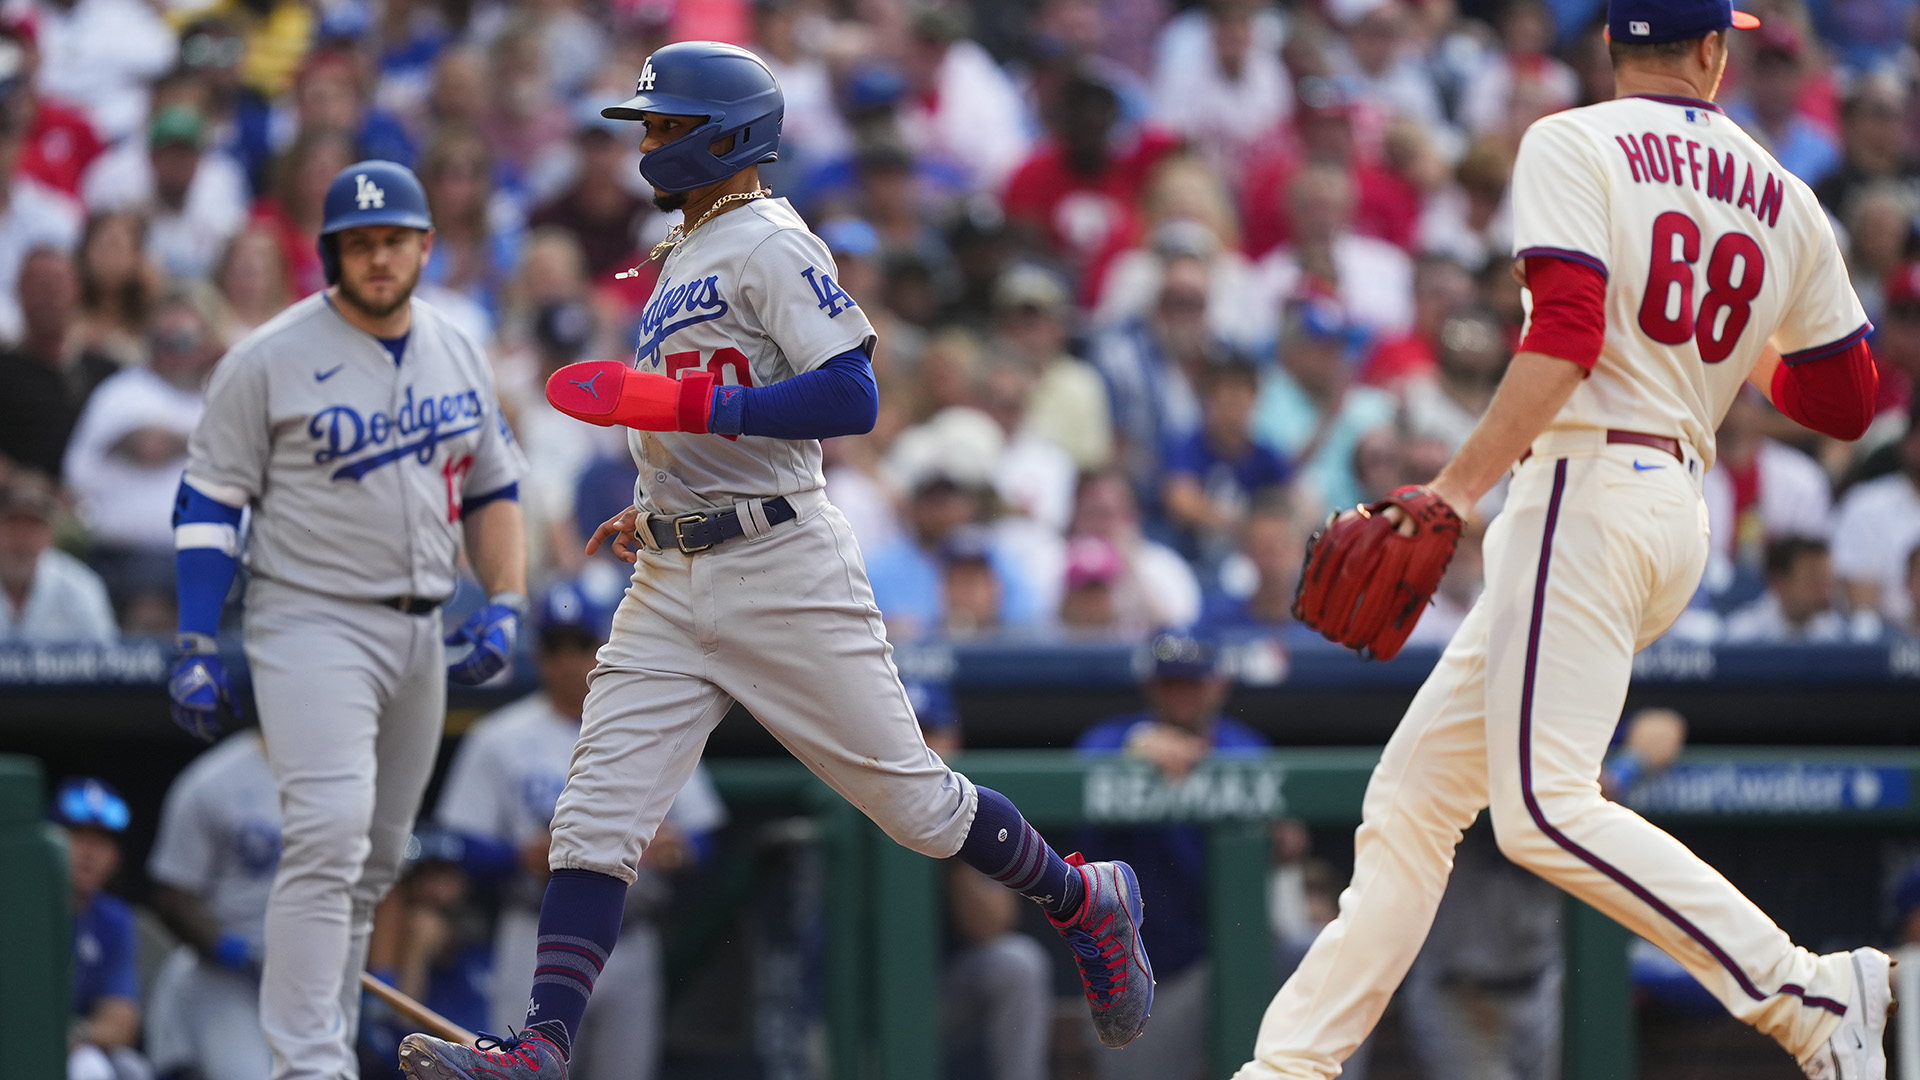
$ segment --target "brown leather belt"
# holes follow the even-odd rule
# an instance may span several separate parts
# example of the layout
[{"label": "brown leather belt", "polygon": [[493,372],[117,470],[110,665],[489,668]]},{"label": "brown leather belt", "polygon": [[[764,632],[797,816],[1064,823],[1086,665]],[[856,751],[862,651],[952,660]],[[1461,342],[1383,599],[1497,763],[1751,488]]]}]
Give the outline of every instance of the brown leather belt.
[{"label": "brown leather belt", "polygon": [[[1675,438],[1625,430],[1609,429],[1606,433],[1606,442],[1610,444],[1628,444],[1641,445],[1665,452],[1684,465],[1685,459],[1680,441]],[[1533,453],[1530,447],[1518,460],[1523,462],[1529,459]]]}]

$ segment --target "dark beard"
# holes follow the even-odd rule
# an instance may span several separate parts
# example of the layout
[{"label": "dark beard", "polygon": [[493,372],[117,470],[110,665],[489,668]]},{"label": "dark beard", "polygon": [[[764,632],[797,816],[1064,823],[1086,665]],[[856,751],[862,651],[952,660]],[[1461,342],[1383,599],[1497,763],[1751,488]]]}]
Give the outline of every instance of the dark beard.
[{"label": "dark beard", "polygon": [[377,307],[371,303],[352,285],[343,277],[338,284],[340,295],[365,315],[374,319],[382,319],[392,314],[410,302],[412,290],[411,285],[399,293],[396,300],[391,303]]},{"label": "dark beard", "polygon": [[670,213],[684,209],[688,201],[688,193],[676,192],[669,192],[661,193],[657,192],[653,197],[652,201],[656,208],[664,213]]}]

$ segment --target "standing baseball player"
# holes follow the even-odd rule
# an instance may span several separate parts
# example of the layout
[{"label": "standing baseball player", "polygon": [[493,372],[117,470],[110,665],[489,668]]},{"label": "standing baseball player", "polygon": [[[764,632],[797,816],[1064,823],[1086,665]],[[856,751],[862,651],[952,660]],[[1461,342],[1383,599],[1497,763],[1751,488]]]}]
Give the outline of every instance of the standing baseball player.
[{"label": "standing baseball player", "polygon": [[[260,1003],[274,1080],[336,1080],[357,1075],[352,1043],[373,907],[395,879],[442,731],[446,681],[476,684],[506,668],[524,609],[525,549],[516,485],[525,465],[502,420],[486,360],[478,344],[412,293],[433,238],[424,192],[411,172],[392,162],[364,161],[342,171],[326,193],[320,248],[330,287],[284,311],[237,344],[216,368],[175,511],[181,649],[169,688],[175,721],[210,739],[234,701],[213,637],[236,566],[242,510],[251,508],[244,632],[260,724],[281,803],[283,848],[266,913]],[[443,642],[439,608],[455,587],[455,561],[464,538],[469,561],[491,601]]]},{"label": "standing baseball player", "polygon": [[1865,320],[1828,223],[1810,191],[1711,103],[1726,63],[1729,28],[1759,25],[1723,0],[1611,0],[1608,20],[1618,99],[1541,119],[1523,137],[1513,178],[1516,256],[1531,294],[1531,325],[1486,416],[1430,487],[1403,489],[1382,505],[1335,518],[1310,552],[1297,611],[1329,636],[1388,656],[1400,646],[1444,565],[1464,513],[1510,468],[1514,474],[1504,508],[1486,533],[1486,588],[1386,747],[1366,794],[1352,881],[1332,922],[1268,1009],[1240,1079],[1333,1077],[1375,1023],[1427,936],[1462,830],[1489,806],[1500,849],[1512,860],[1609,915],[1671,954],[1734,1015],[1778,1040],[1814,1079],[1882,1080],[1890,959],[1872,948],[1819,956],[1801,948],[1724,878],[1667,834],[1600,794],[1600,765],[1627,693],[1633,653],[1666,630],[1694,593],[1709,551],[1700,479],[1713,460],[1715,427],[1747,380],[1792,419],[1838,438],[1856,439],[1869,423],[1876,384]]},{"label": "standing baseball player", "polygon": [[843,515],[824,498],[819,438],[870,430],[878,405],[870,360],[875,334],[861,307],[839,286],[828,250],[789,205],[761,189],[757,164],[775,159],[784,99],[768,67],[748,51],[712,42],[680,42],[649,56],[632,99],[605,114],[646,124],[641,170],[663,211],[684,210],[641,323],[635,368],[609,361],[569,365],[549,379],[548,398],[564,412],[600,425],[625,425],[639,472],[634,506],[600,527],[588,550],[607,538],[636,571],[594,671],[567,783],[556,808],[526,1030],[479,1051],[418,1034],[402,1042],[401,1068],[410,1078],[561,1077],[590,992],[616,941],[626,888],[676,792],[692,773],[707,735],[738,700],[797,757],[904,846],[939,859],[954,856],[1042,905],[1074,951],[1102,1041],[1123,1046],[1142,1030],[1152,999],[1152,974],[1137,934],[1142,911],[1133,872],[1124,864],[1060,859],[1004,796],[957,776],[926,745],[895,669],[857,545]]}]

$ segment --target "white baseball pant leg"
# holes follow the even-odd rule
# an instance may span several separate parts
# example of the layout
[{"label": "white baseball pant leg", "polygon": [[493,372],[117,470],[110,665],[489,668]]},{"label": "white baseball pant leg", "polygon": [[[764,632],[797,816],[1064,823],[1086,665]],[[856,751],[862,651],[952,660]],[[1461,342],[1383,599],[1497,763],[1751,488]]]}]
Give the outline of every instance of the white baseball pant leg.
[{"label": "white baseball pant leg", "polygon": [[1824,1042],[1852,994],[1847,954],[1819,957],[1793,945],[1783,931],[1719,874],[1663,831],[1599,794],[1599,768],[1624,704],[1633,653],[1664,631],[1692,597],[1707,555],[1707,536],[1694,457],[1685,466],[1657,450],[1604,443],[1603,432],[1545,436],[1514,478],[1505,508],[1487,532],[1487,587],[1387,746],[1366,793],[1352,882],[1341,898],[1341,916],[1326,928],[1264,1015],[1252,1060],[1236,1079],[1331,1078],[1375,1023],[1425,940],[1461,833],[1488,803],[1502,853],[1668,951],[1740,1018],[1772,1036],[1798,1058]]},{"label": "white baseball pant leg", "polygon": [[906,848],[942,859],[958,852],[977,806],[973,786],[928,749],[895,668],[858,548],[844,517],[815,493],[791,498],[803,508],[799,519],[698,555],[644,549],[591,679],[580,736],[554,817],[550,866],[591,870],[630,882],[673,797],[689,778],[710,732],[737,699],[799,760]]},{"label": "white baseball pant leg", "polygon": [[353,1047],[373,908],[397,876],[440,738],[445,712],[445,666],[441,621],[434,615],[410,616],[377,604],[337,600],[256,578],[248,593],[245,636],[267,755],[280,793],[283,850],[267,909],[260,1020],[273,1054],[272,1080],[334,1080],[358,1076]]}]

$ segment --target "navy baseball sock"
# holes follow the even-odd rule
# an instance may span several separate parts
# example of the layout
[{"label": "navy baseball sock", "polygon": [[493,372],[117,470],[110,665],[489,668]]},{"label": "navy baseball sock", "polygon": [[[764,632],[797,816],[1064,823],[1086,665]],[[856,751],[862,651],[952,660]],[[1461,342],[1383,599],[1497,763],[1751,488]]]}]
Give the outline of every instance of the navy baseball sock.
[{"label": "navy baseball sock", "polygon": [[957,856],[964,862],[1038,904],[1053,915],[1062,916],[1077,910],[1084,896],[1084,882],[1080,873],[1072,869],[1037,833],[1008,798],[994,790],[976,785],[978,804],[976,816]]},{"label": "navy baseball sock", "polygon": [[563,1056],[569,1055],[595,982],[616,943],[624,911],[627,885],[611,876],[580,869],[554,870],[544,894],[538,925],[537,958],[526,1026],[543,1034],[559,1048]]}]

